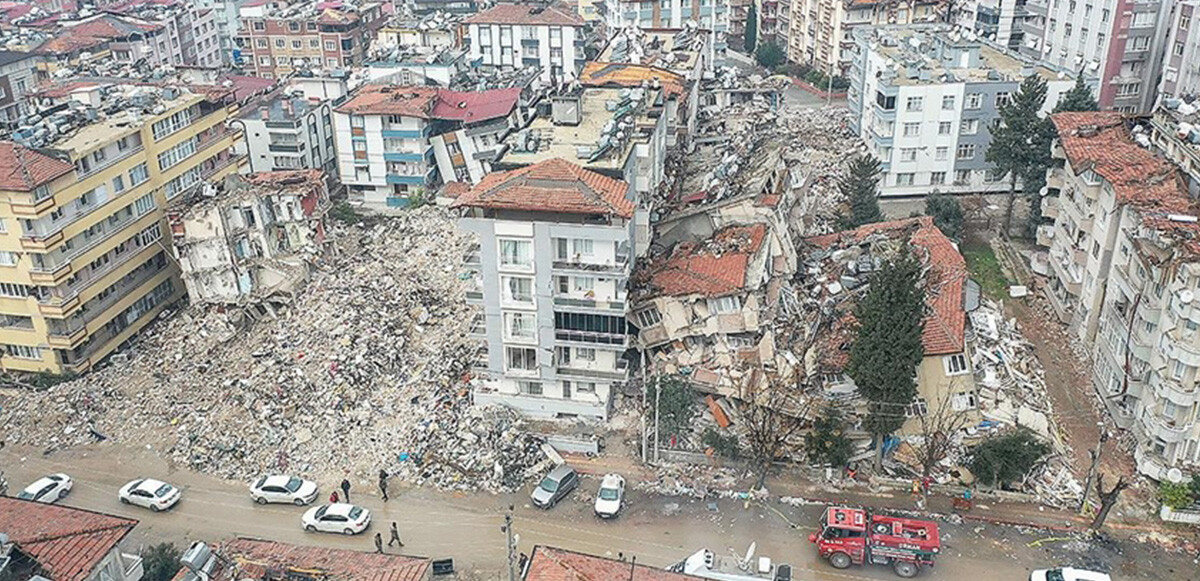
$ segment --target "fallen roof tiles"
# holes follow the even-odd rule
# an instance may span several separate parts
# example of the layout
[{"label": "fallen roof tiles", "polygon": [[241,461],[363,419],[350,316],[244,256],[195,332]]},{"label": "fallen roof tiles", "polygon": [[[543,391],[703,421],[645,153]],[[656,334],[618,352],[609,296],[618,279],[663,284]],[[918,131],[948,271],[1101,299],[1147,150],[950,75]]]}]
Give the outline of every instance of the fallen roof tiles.
[{"label": "fallen roof tiles", "polygon": [[533,550],[524,581],[691,581],[701,579],[697,577],[636,564],[540,545],[536,545]]},{"label": "fallen roof tiles", "polygon": [[668,257],[650,268],[648,282],[652,296],[683,296],[697,294],[711,298],[741,293],[747,285],[747,271],[751,259],[762,247],[768,230],[764,223],[747,226],[729,226],[715,233],[709,240],[699,243],[683,243],[677,246]]}]

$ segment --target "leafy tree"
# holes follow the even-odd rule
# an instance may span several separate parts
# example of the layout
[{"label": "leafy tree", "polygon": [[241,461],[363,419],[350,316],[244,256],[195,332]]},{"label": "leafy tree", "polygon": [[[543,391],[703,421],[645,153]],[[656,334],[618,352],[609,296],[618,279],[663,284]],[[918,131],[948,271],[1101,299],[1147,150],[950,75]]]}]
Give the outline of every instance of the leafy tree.
[{"label": "leafy tree", "polygon": [[163,543],[150,546],[143,555],[144,581],[168,581],[173,578],[181,566],[180,561],[181,551],[172,543]]},{"label": "leafy tree", "polygon": [[702,435],[701,440],[702,444],[707,448],[711,448],[716,455],[733,459],[737,458],[739,454],[738,439],[736,435],[732,434],[723,434],[711,428],[706,428]]},{"label": "leafy tree", "polygon": [[810,462],[817,464],[838,467],[846,466],[855,449],[852,442],[843,430],[845,421],[843,414],[834,407],[826,407],[814,422],[812,430],[805,435],[804,441],[805,451]]},{"label": "leafy tree", "polygon": [[1051,162],[1051,143],[1057,133],[1049,120],[1038,115],[1045,102],[1047,91],[1046,81],[1034,73],[1024,80],[1015,94],[1000,109],[999,118],[991,128],[992,140],[984,158],[998,170],[1008,175],[1010,183],[1004,228],[1005,236],[1011,229],[1011,222],[1015,201],[1017,180],[1022,181],[1025,192],[1034,196],[1044,182],[1045,173]]},{"label": "leafy tree", "polygon": [[757,38],[757,13],[755,5],[752,2],[747,11],[746,23],[744,33],[744,50],[749,54],[753,54],[756,48]]},{"label": "leafy tree", "polygon": [[1022,429],[1003,435],[991,437],[983,441],[975,448],[968,466],[981,483],[998,486],[1020,479],[1040,460],[1050,451],[1050,446],[1036,437],[1032,432],[1026,429]]},{"label": "leafy tree", "polygon": [[1075,111],[1079,112],[1094,111],[1098,111],[1099,107],[1098,103],[1094,97],[1090,88],[1084,83],[1082,73],[1077,78],[1075,84],[1072,89],[1061,95],[1059,100],[1054,109],[1054,113]]},{"label": "leafy tree", "polygon": [[878,204],[878,194],[877,189],[881,168],[879,160],[868,154],[858,154],[850,163],[847,174],[840,179],[837,185],[839,191],[850,207],[849,215],[842,218],[842,227],[846,229],[856,228],[862,225],[883,221],[883,216]]},{"label": "leafy tree", "polygon": [[758,63],[765,68],[773,70],[786,60],[786,56],[782,48],[776,42],[772,41],[758,46],[755,52],[755,56]]},{"label": "leafy tree", "polygon": [[739,410],[740,424],[744,433],[752,468],[759,476],[755,489],[762,487],[773,462],[796,451],[793,442],[804,426],[802,418],[806,417],[807,406],[794,400],[787,389],[769,384],[765,389],[751,391],[744,396],[746,405]]},{"label": "leafy tree", "polygon": [[1160,484],[1159,491],[1159,498],[1163,504],[1172,509],[1181,509],[1189,507],[1195,500],[1190,484],[1176,483],[1165,481]]},{"label": "leafy tree", "polygon": [[901,427],[906,419],[904,411],[916,395],[916,370],[923,357],[921,337],[923,327],[924,291],[919,285],[920,266],[912,256],[906,255],[884,263],[881,269],[871,277],[868,292],[856,306],[855,315],[859,324],[858,335],[851,347],[846,370],[868,402],[868,415],[863,425],[874,438],[876,449],[875,465],[879,467],[882,460],[883,439]]},{"label": "leafy tree", "polygon": [[[650,407],[649,412],[654,418],[654,406],[659,404],[658,425],[663,436],[679,436],[690,432],[692,422],[697,412],[696,400],[692,389],[682,377],[674,375],[668,376],[656,376],[649,381],[647,387],[647,401]],[[661,394],[655,393],[661,390]]]},{"label": "leafy tree", "polygon": [[926,197],[925,214],[932,217],[935,225],[948,237],[956,241],[961,240],[964,218],[962,207],[957,198],[943,194],[937,194]]},{"label": "leafy tree", "polygon": [[1190,482],[1189,486],[1192,494],[1194,498],[1200,499],[1200,474],[1195,474]]}]

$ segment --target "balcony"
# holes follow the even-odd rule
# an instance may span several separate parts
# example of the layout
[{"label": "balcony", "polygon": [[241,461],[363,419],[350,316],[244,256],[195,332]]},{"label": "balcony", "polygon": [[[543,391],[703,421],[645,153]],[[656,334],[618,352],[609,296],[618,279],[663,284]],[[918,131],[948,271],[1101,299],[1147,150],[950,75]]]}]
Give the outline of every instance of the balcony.
[{"label": "balcony", "polygon": [[577,344],[586,347],[597,345],[605,345],[623,347],[627,345],[628,341],[628,336],[615,334],[558,329],[555,334],[556,340],[565,344]]},{"label": "balcony", "polygon": [[268,149],[270,152],[281,153],[302,153],[305,149],[305,142],[297,142],[295,143],[272,143],[268,145]]},{"label": "balcony", "polygon": [[575,272],[592,273],[605,273],[620,274],[628,272],[629,263],[626,257],[618,257],[618,262],[605,264],[583,262],[580,260],[555,259],[552,263],[552,270]]},{"label": "balcony", "polygon": [[425,161],[425,156],[419,153],[401,152],[384,152],[383,157],[385,161],[394,162],[420,162]]},{"label": "balcony", "polygon": [[1059,215],[1059,210],[1060,206],[1058,197],[1047,195],[1041,199],[1041,206],[1042,216],[1047,218],[1056,219]]},{"label": "balcony", "polygon": [[564,296],[555,296],[553,299],[553,304],[559,306],[586,308],[590,309],[609,310],[624,312],[627,304],[623,301],[615,301],[573,298]]},{"label": "balcony", "polygon": [[1178,406],[1185,407],[1191,407],[1200,400],[1200,396],[1195,389],[1184,389],[1177,381],[1162,377],[1155,387],[1155,396],[1160,399],[1168,400]]},{"label": "balcony", "polygon": [[559,376],[589,378],[595,378],[613,380],[624,380],[628,378],[628,373],[627,369],[604,370],[596,369],[588,369],[572,367],[557,367],[556,371]]},{"label": "balcony", "polygon": [[1045,224],[1037,227],[1036,236],[1036,242],[1039,246],[1048,247],[1052,245],[1056,229],[1055,229],[1054,225]]},{"label": "balcony", "polygon": [[391,173],[387,173],[385,178],[387,184],[391,185],[396,184],[422,186],[426,184],[426,177],[423,175],[400,175]]},{"label": "balcony", "polygon": [[141,154],[145,149],[141,144],[126,151],[119,153],[116,157],[108,158],[98,164],[90,166],[87,171],[79,172],[77,164],[76,177],[77,181],[82,181],[85,177],[89,177],[111,167],[116,164],[135,155]]},{"label": "balcony", "polygon": [[55,232],[44,236],[22,236],[20,239],[21,249],[31,251],[46,251],[62,241],[64,237],[62,230],[71,219],[68,219],[59,224],[54,226]]},{"label": "balcony", "polygon": [[1150,436],[1159,438],[1168,443],[1178,443],[1186,440],[1191,431],[1189,425],[1177,422],[1173,419],[1164,418],[1159,415],[1148,410],[1143,410],[1140,422],[1145,433]]}]

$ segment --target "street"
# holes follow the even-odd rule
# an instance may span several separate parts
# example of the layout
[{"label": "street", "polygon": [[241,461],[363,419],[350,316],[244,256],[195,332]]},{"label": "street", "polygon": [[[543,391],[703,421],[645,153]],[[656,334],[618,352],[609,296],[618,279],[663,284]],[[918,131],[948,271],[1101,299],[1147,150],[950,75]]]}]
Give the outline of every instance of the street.
[{"label": "street", "polygon": [[[665,567],[706,546],[719,554],[744,553],[751,542],[757,543],[757,554],[793,564],[800,579],[819,581],[895,579],[888,567],[861,567],[838,571],[818,559],[806,536],[816,528],[821,506],[791,507],[774,502],[747,505],[737,500],[717,500],[715,513],[705,502],[647,495],[631,481],[625,509],[618,519],[606,522],[591,515],[591,503],[599,480],[588,477],[573,497],[547,512],[527,504],[527,489],[515,495],[455,494],[408,488],[394,481],[391,502],[383,503],[374,487],[351,489],[351,500],[372,510],[373,525],[366,533],[353,537],[303,532],[298,520],[305,509],[288,505],[254,505],[245,486],[171,468],[150,450],[129,450],[114,444],[100,444],[43,457],[37,450],[5,448],[0,457],[12,494],[45,473],[66,472],[75,479],[74,489],[62,504],[135,518],[142,522],[127,540],[126,550],[137,551],[143,546],[169,540],[183,546],[196,539],[212,542],[240,535],[301,544],[372,550],[374,531],[386,534],[392,520],[399,523],[405,554],[454,559],[459,571],[476,571],[484,578],[501,578],[505,557],[502,524],[505,507],[515,504],[514,521],[521,551],[527,554],[536,543],[599,555],[636,557],[639,563]],[[1116,579],[1200,579],[1191,557],[1159,551],[1149,546],[1108,544],[1097,547],[1070,540],[1045,541],[1039,548],[1026,545],[1055,535],[990,525],[942,523],[943,553],[935,569],[924,572],[920,578],[1024,580],[1032,568],[1062,565],[1111,567]],[[163,479],[183,489],[183,500],[171,511],[157,514],[117,502],[116,490],[138,475]],[[334,483],[320,482],[323,500]]]}]

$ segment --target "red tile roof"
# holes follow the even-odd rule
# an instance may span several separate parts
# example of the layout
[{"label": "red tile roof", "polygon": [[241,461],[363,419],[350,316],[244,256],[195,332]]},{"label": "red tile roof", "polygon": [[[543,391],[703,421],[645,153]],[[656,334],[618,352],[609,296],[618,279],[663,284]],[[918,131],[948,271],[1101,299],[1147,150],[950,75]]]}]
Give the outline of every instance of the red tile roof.
[{"label": "red tile roof", "polygon": [[953,243],[934,225],[931,216],[913,218],[865,225],[858,229],[808,238],[804,241],[811,245],[826,248],[844,248],[861,244],[872,234],[885,233],[895,236],[906,234],[911,244],[921,249],[922,259],[930,266],[926,282],[926,301],[929,312],[923,323],[922,341],[926,355],[945,355],[964,351],[966,314],[963,305],[963,288],[968,275],[965,261]]},{"label": "red tile roof", "polygon": [[223,543],[216,549],[217,553],[238,563],[237,579],[267,579],[268,570],[297,570],[311,574],[314,570],[320,573],[311,577],[335,579],[339,581],[420,581],[425,578],[431,565],[427,558],[399,555],[371,553],[341,549],[301,546],[279,542],[247,538],[239,538]]},{"label": "red tile roof", "polygon": [[538,545],[533,549],[525,581],[694,581],[702,578],[667,571],[642,565]]},{"label": "red tile roof", "polygon": [[747,285],[747,272],[751,259],[762,248],[767,230],[765,223],[748,226],[729,226],[715,233],[710,239],[700,243],[681,243],[674,248],[669,257],[657,264],[651,266],[648,272],[648,285],[652,296],[680,296],[696,294],[714,298],[743,292]]},{"label": "red tile roof", "polygon": [[455,91],[439,88],[432,110],[432,116],[437,119],[455,120],[469,123],[504,117],[510,114],[516,105],[522,89],[518,87],[480,91]]},{"label": "red tile roof", "polygon": [[165,28],[164,25],[130,17],[111,14],[103,14],[74,25],[67,23],[64,32],[69,35],[111,39],[118,39],[127,38],[134,35],[140,35]]},{"label": "red tile roof", "polygon": [[0,143],[0,190],[30,192],[39,186],[49,182],[70,172],[75,168],[72,164],[14,143],[5,141]]},{"label": "red tile roof", "polygon": [[457,91],[424,87],[409,87],[379,84],[363,86],[349,101],[337,108],[339,112],[363,115],[399,115],[424,119],[440,119],[460,121],[466,123],[482,121],[508,115],[517,104],[521,88],[511,88],[482,91]]},{"label": "red tile roof", "polygon": [[490,173],[466,193],[459,196],[452,206],[531,211],[538,211],[633,218],[635,203],[626,198],[628,187],[626,183],[583,168],[571,162],[558,158],[553,158],[517,170]]},{"label": "red tile roof", "polygon": [[589,61],[585,65],[578,79],[582,85],[592,87],[634,88],[642,86],[643,82],[649,82],[658,81],[667,95],[680,96],[684,91],[684,77],[668,70],[646,65]]},{"label": "red tile roof", "polygon": [[47,40],[31,51],[38,54],[62,56],[69,55],[83,50],[96,48],[109,43],[109,39],[76,34],[65,32],[53,38]]},{"label": "red tile roof", "polygon": [[502,3],[475,14],[463,20],[463,24],[494,24],[567,26],[582,27],[584,22],[577,12],[561,2],[543,7],[537,4],[526,4]]},{"label": "red tile roof", "polygon": [[0,531],[8,535],[24,553],[35,559],[53,581],[81,581],[91,576],[94,570],[130,531],[137,525],[138,521],[64,506],[49,505],[0,496]]}]

